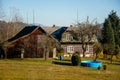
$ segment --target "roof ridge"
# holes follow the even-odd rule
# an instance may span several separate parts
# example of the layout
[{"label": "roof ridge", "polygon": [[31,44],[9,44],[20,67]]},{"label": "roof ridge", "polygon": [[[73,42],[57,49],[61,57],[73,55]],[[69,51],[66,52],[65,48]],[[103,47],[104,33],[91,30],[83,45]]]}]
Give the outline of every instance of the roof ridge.
[{"label": "roof ridge", "polygon": [[25,26],[22,30],[17,33],[16,35],[6,41],[10,42],[20,38],[30,34],[31,33],[35,30],[39,28],[41,26]]}]

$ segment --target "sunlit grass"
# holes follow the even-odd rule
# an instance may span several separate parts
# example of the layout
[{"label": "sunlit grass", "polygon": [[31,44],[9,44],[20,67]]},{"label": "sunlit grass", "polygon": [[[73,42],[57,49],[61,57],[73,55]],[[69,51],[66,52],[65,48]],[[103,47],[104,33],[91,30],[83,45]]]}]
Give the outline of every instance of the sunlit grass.
[{"label": "sunlit grass", "polygon": [[[61,65],[57,64],[53,64],[52,61],[54,60],[50,59],[49,58],[46,62],[44,59],[38,58],[28,58],[26,59],[22,59],[24,60],[18,59],[10,59],[0,60],[0,80],[114,80],[112,79],[117,80],[119,80],[120,78],[120,73],[119,75],[120,69],[120,65],[112,64],[107,64],[107,69],[106,71],[94,69],[86,67],[76,66]],[[64,60],[70,63],[70,59],[66,59]],[[103,59],[103,61],[106,65],[106,61],[105,63]],[[81,59],[84,60],[86,59]]]}]

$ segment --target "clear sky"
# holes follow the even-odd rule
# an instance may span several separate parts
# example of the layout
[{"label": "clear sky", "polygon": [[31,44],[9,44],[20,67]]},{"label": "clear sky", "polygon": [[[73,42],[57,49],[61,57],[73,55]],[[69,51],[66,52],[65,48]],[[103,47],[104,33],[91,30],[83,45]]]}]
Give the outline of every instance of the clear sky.
[{"label": "clear sky", "polygon": [[[14,13],[13,11],[11,14],[11,10],[13,7],[16,8],[19,12],[19,13],[23,18],[24,22],[27,22],[28,19],[28,24],[29,23],[33,23],[33,9],[34,11],[35,23],[37,23],[45,25],[52,26],[53,24],[61,26],[68,26],[72,24],[75,24],[77,20],[77,12],[78,14],[78,20],[81,22],[85,21],[87,17],[88,16],[89,16],[89,20],[91,21],[95,19],[100,23],[103,23],[105,18],[107,18],[108,14],[113,10],[117,11],[118,16],[120,16],[120,0],[2,0],[2,3],[5,14],[6,13],[7,19],[11,16],[9,15]],[[28,15],[28,18],[27,17]]]}]

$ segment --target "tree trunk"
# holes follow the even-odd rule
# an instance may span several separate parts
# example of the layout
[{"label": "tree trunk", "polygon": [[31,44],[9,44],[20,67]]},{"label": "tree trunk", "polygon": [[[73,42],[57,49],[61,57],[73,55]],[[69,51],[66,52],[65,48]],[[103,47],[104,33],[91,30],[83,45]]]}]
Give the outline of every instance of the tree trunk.
[{"label": "tree trunk", "polygon": [[84,57],[85,57],[86,47],[87,45],[86,44],[82,44],[83,56]]},{"label": "tree trunk", "polygon": [[46,61],[46,48],[44,48],[44,56],[43,56],[45,59]]},{"label": "tree trunk", "polygon": [[95,62],[96,61],[98,57],[97,54],[98,53],[94,53],[95,60],[94,58]]},{"label": "tree trunk", "polygon": [[46,61],[47,60],[46,57],[47,52],[46,54],[47,50],[46,46],[44,46],[43,49],[44,50],[43,53],[44,51],[43,57]]},{"label": "tree trunk", "polygon": [[5,59],[7,59],[7,48],[5,48]]},{"label": "tree trunk", "polygon": [[85,51],[83,49],[83,57],[85,57]]},{"label": "tree trunk", "polygon": [[111,54],[110,62],[112,63],[113,54],[112,56]]},{"label": "tree trunk", "polygon": [[45,62],[47,59],[47,52],[45,52]]},{"label": "tree trunk", "polygon": [[46,61],[49,56],[49,51],[50,50],[46,49],[45,54],[45,59]]}]

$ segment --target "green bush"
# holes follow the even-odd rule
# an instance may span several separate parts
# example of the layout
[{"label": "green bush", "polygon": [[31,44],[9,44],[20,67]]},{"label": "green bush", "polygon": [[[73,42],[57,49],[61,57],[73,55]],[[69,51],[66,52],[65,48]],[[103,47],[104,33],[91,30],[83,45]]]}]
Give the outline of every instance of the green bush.
[{"label": "green bush", "polygon": [[107,69],[107,65],[103,65],[103,70],[106,70]]},{"label": "green bush", "polygon": [[81,60],[80,61],[80,56],[77,54],[73,54],[71,59],[73,67],[74,66],[75,66],[79,65]]}]

